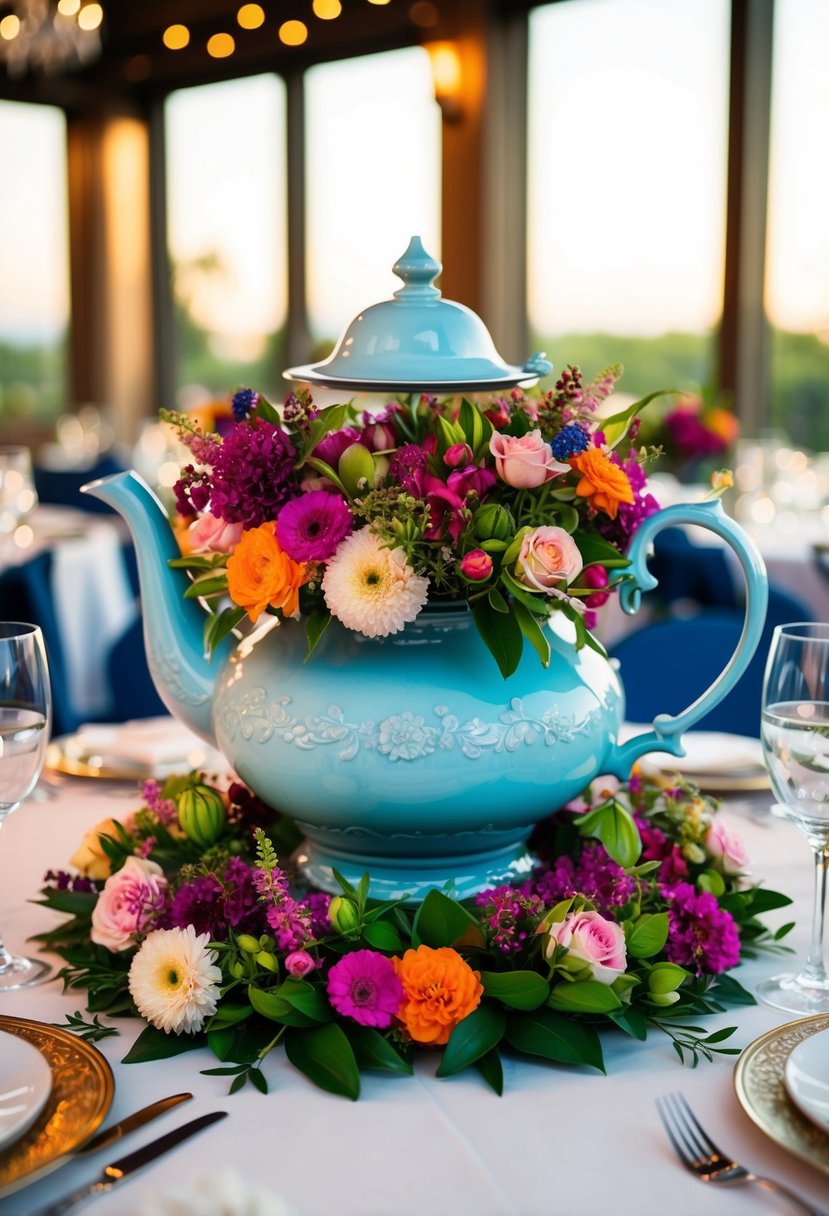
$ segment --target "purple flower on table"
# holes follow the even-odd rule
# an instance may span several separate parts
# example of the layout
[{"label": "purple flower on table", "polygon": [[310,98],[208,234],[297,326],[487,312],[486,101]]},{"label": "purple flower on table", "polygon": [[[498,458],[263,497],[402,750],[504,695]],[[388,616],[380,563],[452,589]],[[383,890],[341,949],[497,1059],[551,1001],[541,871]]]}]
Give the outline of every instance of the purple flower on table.
[{"label": "purple flower on table", "polygon": [[643,846],[640,862],[660,861],[660,868],[657,874],[658,881],[665,884],[674,884],[687,877],[688,868],[679,846],[670,840],[662,830],[640,815],[634,815],[635,820]]},{"label": "purple flower on table", "polygon": [[601,912],[609,912],[624,905],[635,893],[636,887],[635,880],[613,861],[599,842],[587,841],[577,862],[565,855],[555,859],[551,866],[534,884],[533,892],[549,907],[558,902],[579,894],[594,903]]},{"label": "purple flower on table", "polygon": [[328,913],[331,900],[331,896],[323,892],[312,892],[304,898],[303,902],[308,909],[310,915],[312,936],[318,938],[331,934],[332,928]]},{"label": "purple flower on table", "polygon": [[344,499],[338,494],[322,490],[314,490],[288,502],[279,513],[276,525],[276,536],[282,550],[296,562],[325,561],[333,555],[339,544],[352,529],[353,517]]},{"label": "purple flower on table", "polygon": [[295,492],[290,482],[295,458],[295,450],[289,435],[273,424],[257,416],[249,424],[237,426],[224,440],[214,461],[210,505],[213,514],[229,522],[243,522],[246,528],[253,528],[276,518],[279,510]]},{"label": "purple flower on table", "polygon": [[147,779],[142,786],[142,796],[145,805],[157,818],[162,825],[167,826],[177,823],[177,810],[175,800],[164,797],[159,783],[154,779]]},{"label": "purple flower on table", "polygon": [[341,1014],[351,1018],[361,1025],[384,1029],[389,1027],[404,998],[403,986],[391,961],[379,952],[363,949],[347,954],[331,968],[326,985],[330,1004]]},{"label": "purple flower on table", "polygon": [[738,928],[730,914],[721,907],[711,892],[698,892],[690,883],[679,883],[672,888],[665,889],[664,894],[669,906],[669,932],[665,950],[669,960],[700,975],[704,973],[719,974],[736,965],[740,958],[740,942]]},{"label": "purple flower on table", "polygon": [[193,925],[197,933],[208,933],[213,940],[226,940],[230,927],[238,932],[247,932],[257,935],[263,931],[266,925],[264,910],[259,902],[251,868],[240,858],[234,857],[228,861],[221,874],[202,875],[182,884],[174,896],[167,919],[169,927],[185,928],[189,924]]},{"label": "purple flower on table", "polygon": [[486,922],[490,944],[506,955],[516,954],[533,938],[540,918],[545,911],[544,902],[535,895],[531,895],[510,885],[506,884],[480,892],[475,899],[476,905],[482,909]]},{"label": "purple flower on table", "polygon": [[96,891],[96,885],[93,879],[79,875],[74,875],[62,870],[54,871],[49,869],[44,876],[44,884],[54,890],[90,893]]},{"label": "purple flower on table", "polygon": [[278,947],[281,951],[291,953],[302,948],[313,939],[310,911],[304,903],[296,901],[289,895],[285,895],[277,901],[266,908],[266,916],[267,922],[275,938]]}]

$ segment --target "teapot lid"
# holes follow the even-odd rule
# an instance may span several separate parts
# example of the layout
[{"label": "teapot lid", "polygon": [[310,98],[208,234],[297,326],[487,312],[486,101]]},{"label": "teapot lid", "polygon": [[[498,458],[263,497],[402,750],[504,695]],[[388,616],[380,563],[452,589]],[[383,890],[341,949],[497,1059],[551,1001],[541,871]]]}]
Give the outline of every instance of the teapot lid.
[{"label": "teapot lid", "polygon": [[391,299],[366,308],[345,328],[332,353],[320,363],[286,369],[285,378],[326,387],[372,392],[444,392],[488,390],[531,385],[552,370],[552,364],[541,355],[534,355],[521,367],[506,364],[499,355],[485,325],[473,311],[459,303],[441,298],[441,291],[433,285],[443,265],[424,250],[419,236],[413,236],[405,253],[393,266],[393,272],[404,282]]}]

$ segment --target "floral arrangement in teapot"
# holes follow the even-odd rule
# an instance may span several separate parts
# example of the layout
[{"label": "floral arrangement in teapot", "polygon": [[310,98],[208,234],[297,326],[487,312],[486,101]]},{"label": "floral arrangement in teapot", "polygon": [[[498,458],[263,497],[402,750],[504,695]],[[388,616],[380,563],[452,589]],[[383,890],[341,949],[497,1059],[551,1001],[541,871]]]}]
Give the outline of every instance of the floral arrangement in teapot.
[{"label": "floral arrangement in teapot", "polygon": [[613,391],[622,369],[611,366],[588,384],[577,367],[568,366],[548,391],[511,388],[506,392],[444,397],[420,392],[392,400],[376,413],[345,403],[318,409],[308,389],[291,391],[279,409],[248,387],[231,399],[235,425],[222,436],[207,431],[186,415],[162,411],[192,455],[175,487],[182,557],[175,562],[194,575],[186,594],[209,605],[204,638],[212,649],[247,616],[255,624],[264,613],[306,619],[309,654],[333,615],[348,629],[372,638],[397,633],[432,601],[467,601],[483,639],[506,677],[516,668],[527,641],[548,664],[551,646],[542,626],[553,613],[563,613],[575,626],[577,647],[599,645],[591,635],[598,609],[623,581],[627,547],[640,522],[659,509],[645,478],[649,449],[636,447],[640,411],[657,393],[602,418],[599,409]]}]

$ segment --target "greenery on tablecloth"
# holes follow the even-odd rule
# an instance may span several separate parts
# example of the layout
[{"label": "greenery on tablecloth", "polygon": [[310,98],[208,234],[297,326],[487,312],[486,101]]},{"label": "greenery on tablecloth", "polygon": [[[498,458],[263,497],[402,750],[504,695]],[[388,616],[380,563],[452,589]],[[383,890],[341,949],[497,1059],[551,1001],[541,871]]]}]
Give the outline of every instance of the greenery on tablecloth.
[{"label": "greenery on tablecloth", "polygon": [[266,1092],[262,1060],[281,1043],[290,1062],[323,1089],[356,1099],[364,1069],[409,1074],[415,1052],[431,1053],[442,1078],[474,1066],[496,1092],[503,1090],[502,1052],[604,1070],[601,1034],[614,1031],[642,1041],[654,1026],[667,1033],[683,1063],[738,1050],[724,1044],[735,1028],[706,1032],[698,1018],[754,999],[729,972],[739,961],[759,949],[779,949],[790,924],[770,933],[759,917],[792,901],[750,881],[742,844],[720,823],[716,803],[687,784],[661,785],[636,776],[618,788],[594,788],[584,800],[544,821],[532,843],[540,864],[521,886],[500,886],[464,904],[435,889],[416,907],[371,901],[370,875],[355,888],[343,879],[337,896],[302,890],[284,863],[299,839],[296,826],[237,784],[223,792],[195,773],[143,786],[143,805],[134,814],[95,826],[72,859],[73,872],[48,872],[40,903],[68,917],[38,940],[64,958],[64,988],[86,988],[90,1025],[78,1013],[67,1018],[70,1029],[100,1038],[100,1014],[142,1016],[147,1023],[124,1062],[160,1059],[207,1044],[220,1063],[204,1072],[231,1078],[231,1091],[248,1082]]}]

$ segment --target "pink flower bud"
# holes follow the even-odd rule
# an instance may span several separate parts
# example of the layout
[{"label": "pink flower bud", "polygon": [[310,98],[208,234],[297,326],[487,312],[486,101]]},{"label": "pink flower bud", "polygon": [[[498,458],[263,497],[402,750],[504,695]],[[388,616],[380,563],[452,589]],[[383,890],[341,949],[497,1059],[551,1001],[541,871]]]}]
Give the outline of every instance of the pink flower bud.
[{"label": "pink flower bud", "polygon": [[456,468],[467,465],[472,462],[472,451],[469,445],[464,442],[458,442],[449,447],[443,457],[444,463],[451,468]]},{"label": "pink flower bud", "polygon": [[586,587],[595,588],[594,593],[586,597],[582,602],[589,608],[600,608],[609,598],[609,592],[605,591],[609,581],[606,569],[599,565],[592,565],[582,571],[582,581]]},{"label": "pink flower bud", "polygon": [[493,564],[491,557],[482,549],[475,549],[466,553],[461,560],[460,565],[462,574],[471,581],[484,581],[492,574]]},{"label": "pink flower bud", "polygon": [[316,968],[316,964],[313,958],[308,952],[302,950],[298,950],[287,954],[284,960],[285,968],[292,977],[296,979],[302,979]]}]

